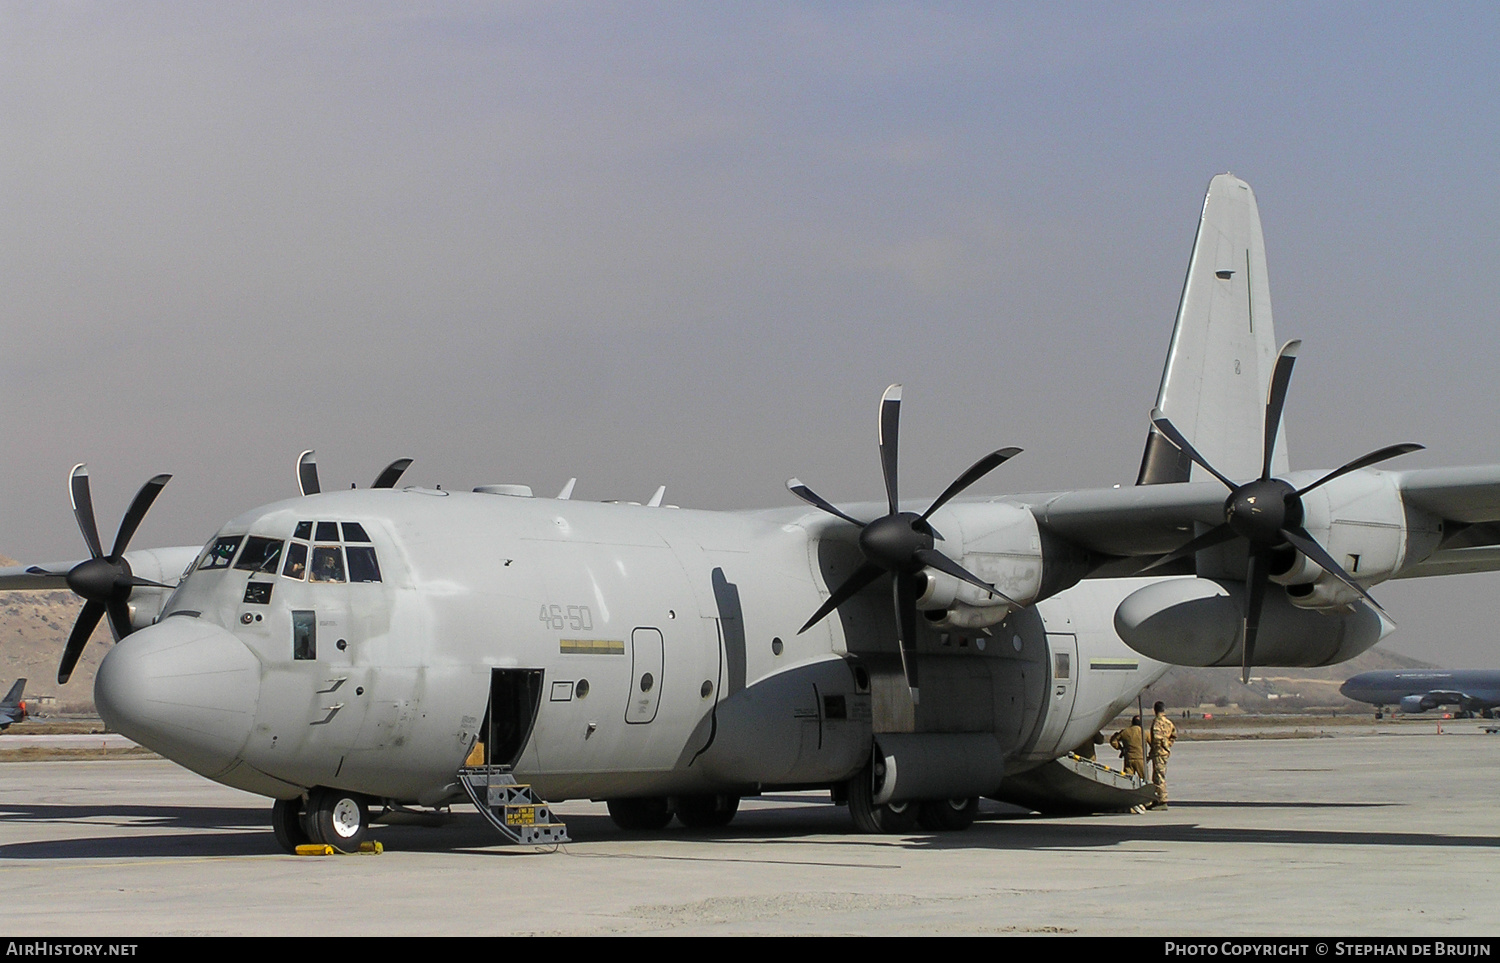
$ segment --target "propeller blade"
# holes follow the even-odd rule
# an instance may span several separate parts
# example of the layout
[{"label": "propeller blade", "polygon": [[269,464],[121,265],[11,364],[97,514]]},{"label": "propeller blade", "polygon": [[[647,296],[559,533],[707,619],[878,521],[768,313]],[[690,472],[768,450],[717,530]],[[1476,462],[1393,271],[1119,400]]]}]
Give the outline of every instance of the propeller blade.
[{"label": "propeller blade", "polygon": [[978,461],[955,480],[932,504],[920,517],[926,521],[935,511],[952,498],[959,494],[996,467],[1020,453],[1022,449],[1015,447],[1009,447],[990,453]]},{"label": "propeller blade", "polygon": [[1274,450],[1293,367],[1301,344],[1300,340],[1291,340],[1282,347],[1275,364],[1269,388],[1265,419],[1262,480],[1270,478]]},{"label": "propeller blade", "polygon": [[1322,477],[1296,493],[1299,497],[1329,481],[1348,473],[1400,455],[1424,449],[1423,445],[1412,443],[1404,443],[1383,448],[1356,459]]},{"label": "propeller blade", "polygon": [[815,493],[797,478],[791,478],[786,483],[788,490],[798,497],[812,505],[830,514],[843,519],[863,528],[867,523],[858,520],[836,508],[832,504]]},{"label": "propeller blade", "polygon": [[1248,596],[1244,627],[1244,635],[1242,651],[1242,684],[1248,684],[1250,669],[1253,663],[1254,644],[1258,633],[1258,626],[1266,588],[1269,580],[1269,559],[1266,550],[1253,549],[1250,554],[1247,571]]},{"label": "propeller blade", "polygon": [[878,433],[883,476],[889,504],[889,513],[893,515],[898,513],[897,475],[899,420],[902,386],[896,383],[887,388],[882,398],[879,415]]},{"label": "propeller blade", "polygon": [[95,520],[90,491],[89,475],[85,464],[80,463],[71,470],[69,484],[70,498],[74,514],[86,544],[93,558],[104,557]]},{"label": "propeller blade", "polygon": [[301,453],[298,460],[297,469],[299,488],[303,496],[318,494],[320,489],[315,457],[315,450],[310,449]]},{"label": "propeller blade", "polygon": [[110,556],[119,556],[124,552],[144,517],[156,498],[172,476],[168,474],[159,474],[144,484],[135,496],[121,521]]},{"label": "propeller blade", "polygon": [[1363,588],[1356,583],[1352,578],[1312,536],[1301,527],[1282,529],[1281,533],[1291,545],[1322,567],[1360,595],[1381,614],[1389,617],[1381,605]]},{"label": "propeller blade", "polygon": [[60,663],[57,677],[59,684],[65,684],[69,679],[90,637],[105,613],[106,607],[103,602],[87,601],[83,607],[68,638]]},{"label": "propeller blade", "polygon": [[914,574],[898,573],[893,581],[893,600],[896,612],[898,635],[902,664],[914,705],[919,703],[918,666],[916,656],[916,601],[918,594]]},{"label": "propeller blade", "polygon": [[800,635],[816,624],[883,574],[883,569],[867,561],[838,587],[797,633]]},{"label": "propeller blade", "polygon": [[1168,440],[1193,461],[1215,476],[1232,491],[1238,487],[1234,482],[1215,469],[1187,440],[1159,409],[1153,409],[1151,419],[1153,424]]},{"label": "propeller blade", "polygon": [[984,581],[966,570],[961,565],[935,549],[919,549],[913,553],[913,557],[922,564],[936,569],[973,585],[1004,600],[1009,604],[1019,607],[1018,603],[1000,591],[992,584]]},{"label": "propeller blade", "polygon": [[[394,461],[383,470],[371,487],[378,489],[389,489],[393,488],[406,469],[412,464],[413,460],[409,458],[401,458]],[[315,492],[317,483],[315,476],[313,482]],[[301,469],[299,463],[299,479]]]},{"label": "propeller blade", "polygon": [[1196,537],[1185,544],[1145,566],[1136,573],[1141,574],[1169,563],[1230,540],[1237,535],[1228,524],[1224,523]]},{"label": "propeller blade", "polygon": [[130,619],[130,615],[126,597],[117,596],[107,601],[106,606],[113,635],[117,642],[130,634],[133,630]]}]

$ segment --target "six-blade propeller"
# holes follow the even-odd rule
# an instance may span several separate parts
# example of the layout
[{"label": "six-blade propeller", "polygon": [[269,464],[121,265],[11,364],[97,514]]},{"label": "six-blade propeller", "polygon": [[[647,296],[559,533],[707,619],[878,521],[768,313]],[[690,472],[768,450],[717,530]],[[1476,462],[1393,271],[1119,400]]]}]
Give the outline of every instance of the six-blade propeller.
[{"label": "six-blade propeller", "polygon": [[[314,450],[309,449],[299,455],[297,466],[299,490],[303,496],[318,494],[321,490]],[[409,458],[400,458],[389,464],[379,475],[370,488],[385,489],[393,488],[404,472],[414,462]]]},{"label": "six-blade propeller", "polygon": [[1273,370],[1266,406],[1263,439],[1263,463],[1260,478],[1240,485],[1216,469],[1197,451],[1158,408],[1151,413],[1154,426],[1183,453],[1222,482],[1231,492],[1224,504],[1225,521],[1150,564],[1142,572],[1240,537],[1248,541],[1247,598],[1243,631],[1242,680],[1248,682],[1260,617],[1275,552],[1289,545],[1352,589],[1383,614],[1381,607],[1304,528],[1303,495],[1340,476],[1399,455],[1422,449],[1419,444],[1401,444],[1380,449],[1349,462],[1299,490],[1283,480],[1270,477],[1273,454],[1289,383],[1300,341],[1292,340],[1281,349]]},{"label": "six-blade propeller", "polygon": [[893,598],[902,662],[914,703],[918,698],[918,675],[915,651],[917,620],[916,603],[922,592],[922,569],[930,567],[1014,603],[995,588],[934,548],[935,534],[928,520],[934,512],[989,472],[1022,450],[1011,446],[986,455],[962,474],[921,514],[900,511],[897,490],[898,438],[901,385],[891,385],[882,396],[879,417],[879,446],[889,512],[869,523],[858,520],[838,509],[794,477],[787,482],[788,489],[805,502],[859,527],[859,545],[866,562],[839,585],[799,631],[806,631],[885,573],[893,576]]},{"label": "six-blade propeller", "polygon": [[156,497],[171,478],[169,474],[156,475],[141,487],[122,518],[110,553],[105,555],[100,541],[91,498],[87,465],[79,464],[72,469],[69,481],[70,497],[74,514],[91,557],[75,566],[65,575],[69,589],[86,601],[67,639],[58,670],[58,683],[62,684],[68,681],[89,638],[103,617],[108,615],[112,632],[117,640],[132,632],[128,602],[134,586],[171,588],[160,583],[134,576],[128,562],[122,557],[130,541]]}]

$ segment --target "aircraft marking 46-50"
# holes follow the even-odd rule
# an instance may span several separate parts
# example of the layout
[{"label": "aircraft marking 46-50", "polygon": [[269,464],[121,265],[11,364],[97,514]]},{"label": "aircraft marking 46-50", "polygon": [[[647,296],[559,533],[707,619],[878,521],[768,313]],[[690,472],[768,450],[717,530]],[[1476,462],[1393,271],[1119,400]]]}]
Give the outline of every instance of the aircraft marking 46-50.
[{"label": "aircraft marking 46-50", "polygon": [[981,797],[1026,798],[1038,806],[1087,807],[1090,795],[1046,774],[1172,664],[1323,666],[1370,648],[1392,627],[1368,591],[1384,579],[1497,569],[1500,552],[1500,466],[1388,471],[1373,466],[1419,446],[1393,445],[1329,471],[1291,471],[1279,430],[1297,345],[1275,346],[1259,213],[1248,184],[1224,174],[1210,183],[1136,487],[961,499],[961,493],[1016,452],[986,455],[935,500],[898,497],[899,385],[881,399],[878,436],[887,500],[881,505],[836,504],[794,478],[787,485],[808,507],[729,513],[574,500],[503,485],[465,492],[396,487],[404,459],[368,489],[320,493],[310,456],[299,468],[304,495],[234,517],[202,548],[128,550],[129,541],[167,476],[152,479],[129,508],[107,555],[99,538],[82,465],[69,481],[89,560],[0,570],[0,589],[70,587],[86,600],[62,660],[65,680],[93,628],[105,617],[119,640],[96,673],[95,702],[109,726],[206,777],[273,798],[273,823],[284,846],[310,840],[350,849],[361,839],[373,806],[441,806],[464,797],[461,774],[477,743],[545,799],[603,798],[622,827],[725,824],[744,795],[790,787],[827,787],[866,832],[964,828]]}]

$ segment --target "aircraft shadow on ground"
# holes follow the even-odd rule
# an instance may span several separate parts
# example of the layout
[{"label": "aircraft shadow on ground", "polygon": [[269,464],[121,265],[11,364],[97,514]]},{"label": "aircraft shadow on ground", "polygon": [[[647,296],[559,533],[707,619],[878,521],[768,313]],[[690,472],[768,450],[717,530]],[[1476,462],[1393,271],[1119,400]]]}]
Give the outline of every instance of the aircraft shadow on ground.
[{"label": "aircraft shadow on ground", "polygon": [[[1105,848],[1134,843],[1253,843],[1310,846],[1479,847],[1500,849],[1500,836],[1405,831],[1220,827],[1170,821],[1170,814],[1149,813],[1124,820],[1118,818],[1054,817],[989,810],[968,831],[876,837],[855,834],[846,809],[826,803],[747,811],[725,829],[697,830],[674,825],[655,832],[622,832],[604,813],[563,815],[574,843],[766,842],[803,843],[859,848],[876,844],[914,850],[965,850],[1040,851],[1052,849]],[[57,805],[11,806],[0,809],[0,832],[7,826],[49,824],[66,837],[0,844],[0,859],[47,859],[217,857],[275,855],[281,852],[270,830],[268,813],[245,808],[172,806],[126,806],[103,811],[96,807]],[[477,814],[463,810],[439,826],[375,825],[370,832],[388,851],[508,856],[546,854],[547,849],[508,846]],[[1386,806],[1382,803],[1272,802],[1173,803],[1173,809],[1360,809]],[[726,858],[721,849],[708,858]]]}]

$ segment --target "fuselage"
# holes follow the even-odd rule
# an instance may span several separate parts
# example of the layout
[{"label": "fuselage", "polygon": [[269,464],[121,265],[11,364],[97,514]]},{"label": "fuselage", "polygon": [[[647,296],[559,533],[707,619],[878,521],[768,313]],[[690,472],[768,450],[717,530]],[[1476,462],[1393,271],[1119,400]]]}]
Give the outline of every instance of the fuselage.
[{"label": "fuselage", "polygon": [[[96,679],[96,702],[110,725],[208,778],[285,799],[314,786],[332,786],[397,801],[435,804],[455,797],[455,773],[485,734],[485,717],[514,715],[520,729],[503,742],[517,772],[550,799],[650,795],[838,784],[860,770],[881,735],[989,736],[1011,772],[1057,757],[1086,740],[1166,667],[1131,652],[1114,632],[1113,614],[1121,599],[1150,579],[1088,581],[1011,615],[986,631],[963,635],[922,627],[923,699],[913,707],[901,679],[888,584],[881,582],[802,635],[798,631],[857,552],[844,522],[801,509],[730,513],[423,489],[338,491],[278,503],[231,520],[200,554],[154,624],[133,633],[109,653]],[[938,512],[936,528],[960,526]]]}]

